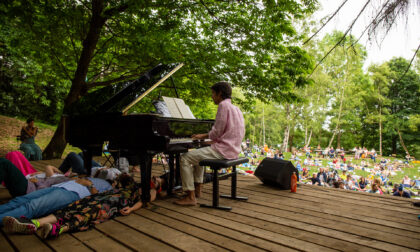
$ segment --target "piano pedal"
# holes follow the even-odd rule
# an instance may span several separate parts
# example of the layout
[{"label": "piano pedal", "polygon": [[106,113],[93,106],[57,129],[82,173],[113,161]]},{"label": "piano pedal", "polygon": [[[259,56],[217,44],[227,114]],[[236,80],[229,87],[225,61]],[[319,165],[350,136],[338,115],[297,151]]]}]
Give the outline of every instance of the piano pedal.
[{"label": "piano pedal", "polygon": [[182,192],[182,186],[178,185],[180,186],[174,186],[173,188],[173,192]]}]

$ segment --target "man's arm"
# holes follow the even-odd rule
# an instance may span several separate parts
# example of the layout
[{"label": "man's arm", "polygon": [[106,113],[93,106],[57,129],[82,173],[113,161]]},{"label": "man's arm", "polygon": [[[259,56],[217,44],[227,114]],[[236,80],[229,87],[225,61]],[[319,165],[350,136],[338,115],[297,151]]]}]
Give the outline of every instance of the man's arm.
[{"label": "man's arm", "polygon": [[196,134],[192,135],[192,138],[198,140],[202,139],[206,139],[209,138],[209,134],[207,133],[203,133],[205,134]]}]

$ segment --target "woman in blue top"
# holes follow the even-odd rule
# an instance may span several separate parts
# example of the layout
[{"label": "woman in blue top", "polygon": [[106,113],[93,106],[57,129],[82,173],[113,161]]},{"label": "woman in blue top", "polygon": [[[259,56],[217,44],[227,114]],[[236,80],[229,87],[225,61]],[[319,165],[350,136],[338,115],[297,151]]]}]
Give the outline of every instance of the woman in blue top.
[{"label": "woman in blue top", "polygon": [[365,189],[368,183],[364,177],[362,176],[360,179],[359,184],[358,182],[360,190],[365,191]]}]

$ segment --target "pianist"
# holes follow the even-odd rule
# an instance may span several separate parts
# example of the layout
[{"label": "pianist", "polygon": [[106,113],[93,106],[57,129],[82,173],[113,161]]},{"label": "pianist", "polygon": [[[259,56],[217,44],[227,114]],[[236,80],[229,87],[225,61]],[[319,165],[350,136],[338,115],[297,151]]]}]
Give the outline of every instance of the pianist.
[{"label": "pianist", "polygon": [[231,104],[231,96],[232,90],[230,84],[226,82],[218,82],[211,87],[212,93],[212,98],[214,102],[218,107],[215,122],[210,132],[202,134],[197,134],[192,136],[193,139],[205,139],[210,138],[212,142],[211,146],[193,150],[182,155],[180,160],[181,166],[181,176],[183,189],[187,194],[187,196],[174,202],[177,204],[182,205],[196,205],[197,201],[196,198],[200,197],[203,180],[204,168],[198,165],[201,160],[208,159],[236,159],[241,150],[241,143],[245,132],[243,115],[239,108]]}]

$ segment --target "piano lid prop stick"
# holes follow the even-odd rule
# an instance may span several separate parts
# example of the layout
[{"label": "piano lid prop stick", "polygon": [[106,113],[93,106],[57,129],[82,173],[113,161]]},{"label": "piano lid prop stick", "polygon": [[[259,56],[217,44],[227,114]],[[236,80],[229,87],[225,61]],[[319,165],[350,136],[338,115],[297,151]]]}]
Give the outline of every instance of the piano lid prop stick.
[{"label": "piano lid prop stick", "polygon": [[159,85],[163,82],[179,69],[185,64],[181,63],[170,72],[161,79],[148,90],[145,92],[135,100],[128,105],[127,107],[122,110],[122,113],[125,115],[129,109],[133,106],[145,96],[153,90]]}]

